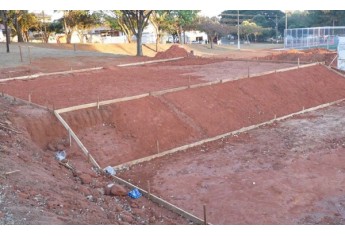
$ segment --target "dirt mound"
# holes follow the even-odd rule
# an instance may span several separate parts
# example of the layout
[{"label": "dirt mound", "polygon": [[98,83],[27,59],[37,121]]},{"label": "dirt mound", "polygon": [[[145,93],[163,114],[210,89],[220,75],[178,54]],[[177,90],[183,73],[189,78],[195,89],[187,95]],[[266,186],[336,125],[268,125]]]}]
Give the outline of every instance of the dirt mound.
[{"label": "dirt mound", "polygon": [[[307,63],[316,62],[325,62],[327,66],[328,65],[330,64],[336,55],[336,52],[325,49],[319,48],[313,48],[315,49],[299,50],[294,49],[286,51],[285,51],[281,53],[267,56],[260,58],[262,59],[267,60],[271,60],[292,61],[296,61],[296,63],[299,58],[300,62],[309,62]],[[336,59],[332,64],[332,66],[336,66]]]},{"label": "dirt mound", "polygon": [[155,57],[157,59],[165,59],[179,57],[188,57],[189,55],[188,51],[187,51],[182,47],[181,47],[178,45],[172,45],[169,49],[163,52],[158,52]]}]

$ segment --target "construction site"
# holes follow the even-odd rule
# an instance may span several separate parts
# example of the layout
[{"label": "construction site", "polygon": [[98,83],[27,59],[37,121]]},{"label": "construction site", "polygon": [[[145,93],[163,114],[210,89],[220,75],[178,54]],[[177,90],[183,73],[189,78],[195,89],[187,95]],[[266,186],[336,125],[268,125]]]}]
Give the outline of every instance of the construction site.
[{"label": "construction site", "polygon": [[[1,54],[0,83],[0,224],[176,224],[249,225],[258,224],[273,225],[310,224],[345,224],[345,210],[344,178],[345,118],[345,74],[337,69],[336,52],[323,49],[293,50],[277,50],[252,46],[239,50],[217,47],[211,50],[205,45],[161,45],[157,54],[149,44],[144,47],[144,57],[133,57],[135,45],[101,48],[79,45],[13,44],[11,54]],[[136,199],[129,197],[128,192],[138,189],[142,196]],[[63,160],[57,160],[56,155],[62,151],[65,155]],[[109,168],[114,171],[111,175],[105,170]]]}]

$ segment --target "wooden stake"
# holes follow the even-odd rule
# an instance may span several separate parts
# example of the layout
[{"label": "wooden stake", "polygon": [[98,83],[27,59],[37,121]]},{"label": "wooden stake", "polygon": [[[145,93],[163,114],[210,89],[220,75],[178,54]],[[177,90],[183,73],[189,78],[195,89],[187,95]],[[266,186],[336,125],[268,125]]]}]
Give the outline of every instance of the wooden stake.
[{"label": "wooden stake", "polygon": [[149,180],[147,181],[148,187],[148,197],[149,199],[151,194],[150,185],[150,181]]},{"label": "wooden stake", "polygon": [[207,225],[206,211],[206,205],[203,205],[204,219],[204,224]]},{"label": "wooden stake", "polygon": [[20,172],[20,170],[16,170],[14,171],[6,172],[5,175],[9,175],[15,173]]},{"label": "wooden stake", "polygon": [[19,46],[19,49],[21,62],[23,62],[23,58],[22,53],[21,46]]},{"label": "wooden stake", "polygon": [[71,130],[69,128],[68,132],[69,134],[69,138],[70,148],[72,145],[72,139],[71,134]]},{"label": "wooden stake", "polygon": [[250,70],[248,65],[248,79],[250,76]]},{"label": "wooden stake", "polygon": [[300,65],[300,59],[298,57],[298,69]]},{"label": "wooden stake", "polygon": [[189,74],[188,80],[188,84],[190,87],[190,76]]},{"label": "wooden stake", "polygon": [[276,120],[276,115],[275,113],[274,119]]},{"label": "wooden stake", "polygon": [[30,47],[29,45],[28,50],[29,62],[31,65],[31,54]]},{"label": "wooden stake", "polygon": [[97,101],[97,109],[99,109],[99,96],[98,94]]},{"label": "wooden stake", "polygon": [[157,149],[157,153],[160,153],[159,142],[157,139],[156,143]]},{"label": "wooden stake", "polygon": [[31,91],[28,96],[28,100],[31,104]]}]

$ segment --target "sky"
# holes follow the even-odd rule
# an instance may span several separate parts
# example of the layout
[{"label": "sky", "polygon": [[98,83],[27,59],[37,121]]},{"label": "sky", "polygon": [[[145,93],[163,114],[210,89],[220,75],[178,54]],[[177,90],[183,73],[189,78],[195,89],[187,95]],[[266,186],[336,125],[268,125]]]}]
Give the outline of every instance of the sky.
[{"label": "sky", "polygon": [[337,0],[318,1],[300,0],[217,0],[205,1],[183,0],[174,0],[170,1],[164,0],[133,0],[129,1],[123,0],[114,1],[110,0],[67,0],[52,0],[48,1],[40,0],[32,0],[28,1],[22,0],[12,0],[5,3],[7,4],[2,4],[0,8],[5,8],[4,10],[16,9],[35,10],[37,9],[52,10],[105,10],[110,9],[125,10],[152,9],[161,10],[202,10],[208,16],[213,16],[223,10],[275,10],[279,9],[292,10],[345,10],[345,1]]}]

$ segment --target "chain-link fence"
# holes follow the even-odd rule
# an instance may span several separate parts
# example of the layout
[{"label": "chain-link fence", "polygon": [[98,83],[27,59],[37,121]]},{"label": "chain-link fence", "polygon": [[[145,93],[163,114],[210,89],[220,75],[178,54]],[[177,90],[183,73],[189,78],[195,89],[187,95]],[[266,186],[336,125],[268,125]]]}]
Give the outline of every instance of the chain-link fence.
[{"label": "chain-link fence", "polygon": [[306,48],[321,47],[329,49],[336,49],[338,42],[338,36],[345,36],[345,26],[328,26],[326,27],[300,28],[285,29],[284,34],[285,38],[284,43],[285,48],[294,48],[299,49]]}]

